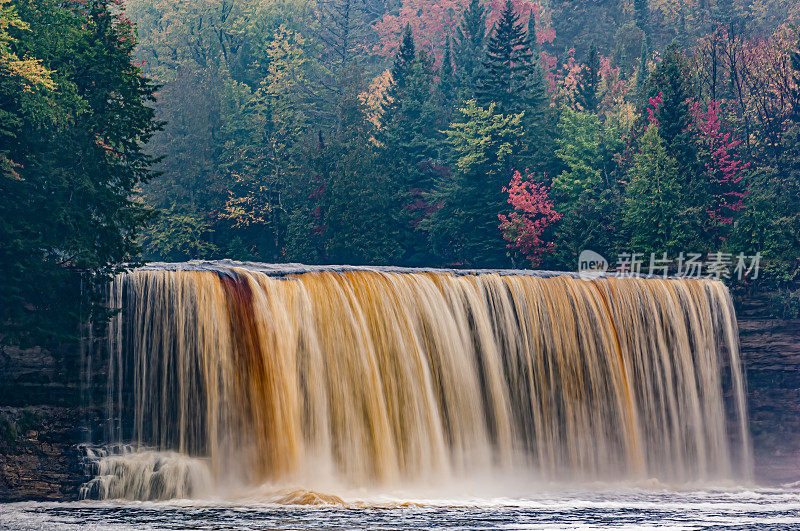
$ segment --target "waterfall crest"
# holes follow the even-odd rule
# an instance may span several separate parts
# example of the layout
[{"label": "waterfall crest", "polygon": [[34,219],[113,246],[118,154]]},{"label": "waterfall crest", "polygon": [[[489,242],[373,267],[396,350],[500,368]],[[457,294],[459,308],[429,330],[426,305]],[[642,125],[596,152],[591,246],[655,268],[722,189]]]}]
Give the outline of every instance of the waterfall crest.
[{"label": "waterfall crest", "polygon": [[628,278],[579,279],[566,276],[501,275],[496,273],[464,275],[436,271],[392,272],[377,270],[312,271],[276,277],[255,267],[227,265],[191,270],[145,269],[117,276],[110,289],[110,305],[123,309],[109,327],[108,439],[203,458],[215,480],[249,484],[327,476],[358,486],[465,477],[478,471],[499,470],[551,480],[638,480],[686,481],[748,478],[751,464],[736,320],[727,288],[718,281]]}]

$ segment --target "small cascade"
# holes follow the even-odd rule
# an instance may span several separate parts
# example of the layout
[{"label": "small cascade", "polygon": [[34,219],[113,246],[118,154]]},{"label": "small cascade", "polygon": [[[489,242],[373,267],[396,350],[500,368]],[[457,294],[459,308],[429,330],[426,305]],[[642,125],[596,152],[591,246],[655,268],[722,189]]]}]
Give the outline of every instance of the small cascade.
[{"label": "small cascade", "polygon": [[134,448],[129,445],[108,445],[100,447],[87,446],[83,447],[85,455],[85,460],[94,478],[82,485],[79,494],[81,499],[163,500],[169,499],[198,497],[211,491],[213,483],[211,472],[205,460],[191,457],[172,451],[161,451],[145,448]]}]

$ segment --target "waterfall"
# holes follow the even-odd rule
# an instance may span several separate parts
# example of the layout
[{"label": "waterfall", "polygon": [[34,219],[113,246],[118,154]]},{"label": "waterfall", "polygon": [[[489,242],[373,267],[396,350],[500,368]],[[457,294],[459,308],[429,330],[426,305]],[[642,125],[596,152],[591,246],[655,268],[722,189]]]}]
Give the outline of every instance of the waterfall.
[{"label": "waterfall", "polygon": [[[603,278],[587,280],[568,275],[547,275],[376,268],[313,268],[284,271],[266,266],[231,262],[152,266],[117,276],[110,289],[109,305],[123,309],[109,324],[108,442],[126,442],[146,454],[178,455],[201,462],[214,482],[248,485],[326,477],[354,486],[391,485],[464,478],[487,471],[557,481],[656,479],[669,482],[710,481],[750,477],[751,461],[736,321],[729,293],[721,282],[703,279]],[[99,490],[123,497],[140,497],[107,486]],[[113,480],[120,456],[104,472]]]}]

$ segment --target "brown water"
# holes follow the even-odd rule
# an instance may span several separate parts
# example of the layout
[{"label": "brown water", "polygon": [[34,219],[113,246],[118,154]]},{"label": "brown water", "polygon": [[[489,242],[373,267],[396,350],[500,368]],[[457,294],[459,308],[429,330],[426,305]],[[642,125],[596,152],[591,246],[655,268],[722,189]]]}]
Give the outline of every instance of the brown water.
[{"label": "brown water", "polygon": [[457,275],[450,272],[324,271],[275,276],[255,266],[218,265],[185,270],[151,268],[119,276],[111,286],[110,302],[124,311],[111,323],[108,391],[109,441],[127,441],[134,445],[128,451],[96,456],[99,477],[85,492],[92,496],[135,499],[197,497],[204,493],[290,484],[335,497],[341,490],[446,485],[485,477],[487,482],[530,481],[569,483],[639,481],[651,478],[667,483],[710,482],[749,478],[751,463],[735,317],[727,289],[718,281],[617,278],[586,280],[564,276],[503,275],[492,273]]}]

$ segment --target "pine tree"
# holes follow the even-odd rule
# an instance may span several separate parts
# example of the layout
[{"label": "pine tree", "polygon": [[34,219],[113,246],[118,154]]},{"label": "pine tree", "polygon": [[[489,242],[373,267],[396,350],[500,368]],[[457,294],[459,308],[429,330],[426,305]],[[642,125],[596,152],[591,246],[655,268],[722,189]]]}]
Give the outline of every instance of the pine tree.
[{"label": "pine tree", "polygon": [[442,96],[445,102],[453,102],[456,88],[456,81],[454,75],[454,70],[451,47],[451,40],[449,34],[446,39],[442,62],[439,72],[439,85]]},{"label": "pine tree", "polygon": [[499,228],[498,216],[507,212],[507,195],[501,190],[506,186],[515,166],[515,157],[522,135],[521,115],[501,115],[496,113],[494,103],[484,109],[471,100],[459,111],[461,116],[446,132],[451,155],[451,173],[441,177],[429,201],[436,209],[422,226],[428,231],[433,249],[447,264],[469,267],[502,267],[508,265],[506,246]]},{"label": "pine tree", "polygon": [[410,24],[407,24],[404,29],[399,47],[391,71],[392,79],[395,90],[401,90],[405,87],[406,79],[412,64],[416,58],[415,45],[412,30]]},{"label": "pine tree", "polygon": [[475,87],[482,69],[482,61],[484,53],[486,34],[486,12],[481,0],[471,0],[467,9],[463,15],[462,21],[456,29],[456,34],[454,42],[454,53],[453,61],[455,69],[455,77],[458,85],[461,98],[465,100],[475,97]]},{"label": "pine tree", "polygon": [[658,135],[668,156],[675,161],[679,177],[682,197],[682,237],[688,248],[703,250],[708,248],[711,243],[708,231],[708,215],[706,211],[712,201],[711,184],[707,177],[706,169],[698,154],[698,147],[693,126],[694,118],[691,107],[698,97],[695,85],[693,84],[688,60],[678,46],[674,44],[668,47],[661,61],[649,77],[647,87],[649,121],[658,128]]},{"label": "pine tree", "polygon": [[642,38],[641,50],[636,81],[636,92],[637,96],[641,96],[649,76],[648,64],[649,58],[649,51],[646,40]]},{"label": "pine tree", "polygon": [[648,0],[634,0],[634,8],[637,26],[644,32],[646,42],[649,50],[651,47],[651,34],[650,15],[649,11]]},{"label": "pine tree", "polygon": [[436,103],[432,97],[434,76],[432,60],[423,52],[415,55],[415,44],[408,25],[392,69],[392,79],[388,89],[381,119],[381,128],[376,137],[384,147],[385,163],[392,167],[395,177],[408,190],[430,188],[429,161],[436,157],[437,139],[443,127],[437,116]]},{"label": "pine tree", "polygon": [[589,54],[586,65],[582,68],[581,78],[577,88],[577,102],[583,111],[593,113],[597,112],[599,103],[600,65],[598,52],[596,47],[593,43],[590,48]]},{"label": "pine tree", "polygon": [[507,114],[516,113],[524,110],[527,106],[527,93],[530,87],[531,66],[532,56],[526,31],[519,22],[519,17],[511,0],[507,0],[499,19],[489,39],[483,66],[483,71],[478,83],[477,95],[479,103],[486,106],[494,102],[499,113]]},{"label": "pine tree", "polygon": [[425,195],[431,190],[436,169],[435,163],[442,136],[440,132],[447,127],[447,123],[443,121],[450,111],[442,112],[443,98],[441,85],[434,87],[434,63],[423,50],[414,56],[415,43],[408,27],[396,57],[393,71],[398,79],[393,78],[387,91],[387,101],[381,120],[381,127],[375,136],[381,145],[379,165],[383,174],[392,180],[397,187],[399,247],[403,254],[403,262],[419,266],[430,256],[425,254],[427,244],[425,235],[415,230],[426,211]]},{"label": "pine tree", "polygon": [[662,100],[654,114],[659,130],[659,134],[671,155],[676,159],[682,172],[689,172],[696,161],[696,149],[692,140],[692,133],[689,127],[693,119],[690,110],[691,105],[696,96],[696,88],[693,84],[688,60],[678,46],[673,44],[668,47],[664,54],[663,58],[649,78],[647,94],[650,98],[657,98]]},{"label": "pine tree", "polygon": [[672,256],[688,248],[694,249],[689,242],[693,240],[691,232],[687,227],[686,215],[683,203],[684,188],[681,183],[678,163],[668,152],[655,124],[651,124],[642,139],[640,149],[634,158],[634,163],[629,173],[630,182],[626,192],[624,216],[624,224],[634,252],[659,254],[665,252]]},{"label": "pine tree", "polygon": [[531,55],[528,71],[528,87],[524,95],[527,101],[526,120],[527,124],[540,124],[548,128],[552,124],[547,122],[553,118],[549,110],[550,99],[548,95],[544,68],[542,62],[540,46],[537,39],[536,18],[531,10],[527,31],[528,43]]},{"label": "pine tree", "polygon": [[520,167],[536,172],[548,171],[553,160],[552,137],[555,126],[543,70],[540,63],[539,47],[536,40],[535,17],[531,14],[528,31],[524,30],[512,3],[508,0],[488,42],[483,71],[478,84],[478,102],[485,106],[494,103],[498,112],[505,114],[524,113],[522,121],[525,135],[520,153]]}]

